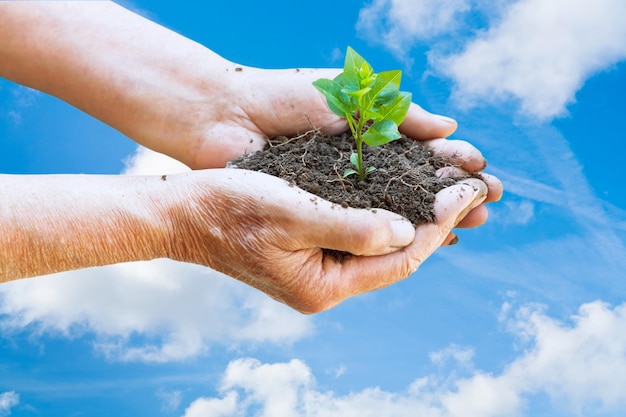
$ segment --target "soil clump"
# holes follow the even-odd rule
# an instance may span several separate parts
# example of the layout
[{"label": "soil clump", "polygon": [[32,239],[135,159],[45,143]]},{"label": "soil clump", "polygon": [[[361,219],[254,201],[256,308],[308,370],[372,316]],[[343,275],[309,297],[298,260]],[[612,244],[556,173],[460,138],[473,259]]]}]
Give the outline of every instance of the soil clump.
[{"label": "soil clump", "polygon": [[454,166],[453,161],[436,156],[420,142],[404,137],[381,146],[373,147],[363,146],[363,156],[365,167],[373,166],[377,169],[369,174],[364,181],[359,181],[356,174],[343,178],[345,170],[351,167],[350,156],[355,150],[355,143],[349,133],[333,136],[324,135],[316,130],[291,138],[281,136],[272,138],[263,150],[245,155],[230,162],[229,167],[258,171],[278,177],[304,190],[344,207],[389,210],[407,218],[415,225],[434,222],[435,218],[433,206],[436,192],[457,182],[455,178],[439,178],[435,171],[445,166]]}]

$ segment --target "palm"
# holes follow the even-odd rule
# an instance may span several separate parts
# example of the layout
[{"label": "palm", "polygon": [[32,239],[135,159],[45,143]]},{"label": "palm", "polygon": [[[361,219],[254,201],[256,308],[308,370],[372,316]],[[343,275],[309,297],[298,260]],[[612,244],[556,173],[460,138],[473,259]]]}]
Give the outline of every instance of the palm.
[{"label": "palm", "polygon": [[230,101],[227,109],[221,109],[222,116],[209,121],[202,134],[202,138],[197,151],[198,158],[193,164],[193,168],[210,168],[223,167],[228,161],[247,153],[262,149],[269,137],[280,135],[290,136],[312,129],[319,129],[326,133],[338,133],[347,129],[347,124],[329,110],[324,99],[311,84],[314,80],[324,76],[332,76],[338,70],[275,70],[269,71],[252,68],[246,68],[236,75],[234,90],[237,98]]}]

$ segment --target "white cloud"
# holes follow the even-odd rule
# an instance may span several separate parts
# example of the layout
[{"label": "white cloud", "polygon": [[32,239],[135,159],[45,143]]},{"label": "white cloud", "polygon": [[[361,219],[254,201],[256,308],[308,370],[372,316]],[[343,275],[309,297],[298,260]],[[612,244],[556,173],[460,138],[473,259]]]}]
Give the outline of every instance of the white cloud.
[{"label": "white cloud", "polygon": [[626,380],[626,303],[613,309],[600,301],[582,305],[577,314],[571,317],[572,326],[557,321],[547,316],[540,310],[529,307],[520,309],[514,320],[509,323],[513,331],[521,337],[532,340],[532,349],[512,363],[503,375],[528,392],[543,390],[554,400],[567,404],[575,411],[580,411],[590,404],[598,403],[607,408],[626,407],[626,397],[624,389]]},{"label": "white cloud", "polygon": [[526,200],[516,201],[518,200],[505,200],[494,207],[490,207],[490,212],[489,216],[491,221],[495,221],[501,224],[508,225],[528,225],[535,217],[535,205],[532,201]]},{"label": "white cloud", "polygon": [[344,365],[340,365],[340,366],[330,371],[330,375],[331,373],[335,379],[339,378],[347,373],[347,367]]},{"label": "white cloud", "polygon": [[436,364],[442,364],[452,359],[457,363],[466,367],[470,367],[474,356],[474,350],[467,347],[462,347],[454,344],[440,351],[433,352],[429,355],[429,359]]},{"label": "white cloud", "polygon": [[125,162],[125,168],[122,174],[127,175],[158,175],[179,173],[189,171],[190,168],[178,161],[163,154],[151,150],[141,146],[138,146],[134,154],[129,157]]},{"label": "white cloud", "polygon": [[455,30],[454,22],[458,15],[469,10],[470,6],[470,0],[374,0],[361,10],[357,24],[357,30],[360,35],[373,42],[381,43],[398,56],[404,59],[413,43],[429,39],[438,35]]},{"label": "white cloud", "polygon": [[185,417],[235,417],[243,415],[237,412],[237,402],[238,398],[236,392],[231,392],[221,399],[213,398],[200,398],[193,402],[185,411]]},{"label": "white cloud", "polygon": [[[320,389],[309,367],[301,361],[293,360],[287,363],[264,364],[254,359],[241,359],[231,362],[224,373],[220,388],[221,398],[203,398],[196,401],[188,408],[185,417],[234,415],[238,416],[353,417],[415,417],[488,417],[522,415],[534,415],[530,397],[539,394],[547,396],[555,412],[592,416],[625,409],[626,359],[626,304],[612,308],[600,301],[582,305],[569,322],[561,322],[548,317],[540,308],[528,306],[518,309],[515,314],[504,313],[508,327],[519,339],[523,349],[518,357],[514,359],[498,374],[474,371],[468,376],[447,378],[436,375],[418,378],[403,392],[387,392],[375,387],[343,395]],[[471,349],[452,346],[434,354],[430,358],[456,357],[464,367],[471,356]]]},{"label": "white cloud", "polygon": [[[408,56],[412,47],[425,42],[430,49],[429,63],[440,73],[452,78],[455,82],[454,97],[459,105],[468,107],[483,103],[496,104],[512,98],[520,101],[522,114],[543,119],[548,119],[565,114],[567,105],[575,101],[575,94],[583,85],[586,79],[626,58],[626,3],[621,0],[501,0],[491,4],[482,0],[421,1],[417,0],[376,0],[362,8],[356,30],[370,41],[381,43],[403,60],[412,61]],[[469,30],[462,31],[470,14],[486,17],[490,27],[484,30],[472,28],[477,34],[473,39],[465,38]],[[458,51],[450,56],[452,46]],[[436,36],[445,34],[443,41]]]},{"label": "white cloud", "polygon": [[6,90],[11,94],[11,98],[5,108],[0,108],[0,116],[5,116],[15,125],[20,125],[22,122],[22,113],[35,104],[37,99],[41,94],[40,92],[31,88],[8,82],[9,88]]},{"label": "white cloud", "polygon": [[11,409],[19,404],[19,395],[12,391],[8,392],[0,393],[0,416],[7,416],[11,414]]},{"label": "white cloud", "polygon": [[[97,338],[94,345],[97,350],[113,360],[159,362],[185,359],[205,353],[211,345],[226,345],[263,342],[280,344],[290,343],[312,333],[312,320],[291,310],[261,293],[219,273],[206,268],[163,260],[149,262],[130,263],[70,272],[9,283],[0,287],[0,327],[5,332],[27,329],[37,333],[57,333],[69,337],[87,332],[93,332]],[[150,340],[136,343],[143,338]]]},{"label": "white cloud", "polygon": [[499,23],[466,44],[462,52],[454,56],[435,58],[434,65],[441,71],[455,80],[456,86],[455,97],[464,105],[473,105],[479,102],[495,103],[511,97],[520,100],[522,113],[542,119],[548,119],[565,113],[567,105],[575,100],[575,94],[590,76],[613,65],[626,58],[626,3],[620,0],[522,0],[512,5]]},{"label": "white cloud", "polygon": [[165,412],[171,412],[176,411],[179,407],[182,401],[182,391],[178,390],[168,391],[164,390],[160,390],[156,393],[158,398],[162,404],[161,410]]},{"label": "white cloud", "polygon": [[[212,345],[230,346],[245,343],[289,344],[312,333],[313,319],[302,315],[271,299],[262,293],[208,268],[161,259],[156,261],[129,263],[69,272],[3,284],[0,288],[0,329],[5,332],[30,331],[40,334],[53,333],[71,337],[77,334],[92,333],[96,336],[95,349],[112,360],[160,362],[185,359],[206,353]],[[160,174],[184,171],[189,168],[162,155],[140,148],[128,164],[125,174]]]}]

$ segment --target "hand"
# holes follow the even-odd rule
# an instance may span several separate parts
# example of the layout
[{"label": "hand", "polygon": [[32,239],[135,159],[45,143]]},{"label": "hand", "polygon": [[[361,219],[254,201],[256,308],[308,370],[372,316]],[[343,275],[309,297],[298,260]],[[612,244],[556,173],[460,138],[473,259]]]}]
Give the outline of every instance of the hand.
[{"label": "hand", "polygon": [[[144,210],[133,210],[146,193],[124,192],[119,182],[132,190],[145,180],[98,178],[103,187],[85,187],[86,178],[9,181],[23,195],[6,206],[26,208],[0,213],[6,244],[0,252],[2,280],[58,271],[163,256],[210,266],[236,277],[299,310],[311,313],[332,307],[347,297],[391,284],[411,274],[438,246],[454,239],[449,230],[456,225],[471,227],[485,222],[487,213],[481,203],[498,199],[503,191],[499,180],[485,175],[485,182],[473,178],[438,193],[435,206],[438,222],[414,228],[395,214],[340,208],[263,174],[216,169],[170,177],[169,181],[146,180],[144,185],[158,183],[160,191],[144,202]],[[145,146],[178,159],[193,168],[221,168],[228,160],[262,147],[267,136],[292,134],[314,128],[333,134],[346,129],[346,123],[330,112],[321,95],[312,86],[313,79],[334,77],[338,70],[295,70],[269,71],[239,66],[220,57],[200,45],[109,2],[0,2],[0,40],[0,74],[11,80],[50,93],[96,117]],[[429,114],[414,104],[400,130],[416,140],[426,140],[436,153],[458,156],[461,171],[476,172],[485,167],[483,156],[467,142],[442,140],[455,130],[456,122]],[[63,192],[52,192],[51,183],[59,190],[63,180],[81,184],[78,188],[99,197],[71,199]],[[355,254],[343,264],[323,256],[322,247]],[[165,219],[169,233],[162,233],[158,220],[144,218],[156,205],[162,208],[155,219]],[[22,250],[37,245],[39,256],[24,264]],[[51,196],[43,212],[33,207],[43,193]],[[52,243],[61,241],[68,247],[61,251]],[[20,193],[6,192],[5,199]],[[162,188],[177,184],[164,194]],[[30,188],[31,199],[22,198]],[[69,229],[66,224],[81,224]]]},{"label": "hand", "polygon": [[[247,153],[263,149],[268,137],[279,135],[290,136],[316,127],[329,135],[347,131],[347,123],[330,111],[323,96],[311,85],[313,81],[320,78],[333,78],[340,70],[336,69],[264,70],[234,65],[227,75],[232,92],[228,94],[232,99],[220,101],[219,110],[205,112],[205,120],[197,125],[207,127],[203,134],[192,134],[199,141],[194,145],[193,162],[187,163],[196,168],[222,167],[230,160]],[[453,119],[432,114],[413,103],[400,130],[409,137],[422,141],[438,155],[455,159],[460,168],[453,170],[443,170],[440,174],[461,176],[483,170],[487,163],[480,152],[466,141],[444,139],[456,130],[457,124]],[[481,204],[460,223],[458,227],[475,227],[484,223],[488,215],[486,207]],[[497,201],[502,193],[502,184],[491,176],[487,182],[490,186],[487,201]]]},{"label": "hand", "polygon": [[[329,309],[349,297],[384,287],[407,277],[419,267],[424,260],[446,240],[451,229],[468,213],[488,198],[488,186],[480,180],[470,179],[438,192],[435,205],[437,223],[415,227],[398,215],[382,210],[372,211],[340,207],[288,184],[282,180],[261,173],[242,170],[213,169],[169,176],[163,186],[170,187],[160,195],[167,196],[162,211],[172,230],[166,256],[176,260],[206,265],[232,276],[264,292],[274,298],[304,313],[313,313]],[[353,256],[343,263],[324,255],[323,248],[352,252]]]},{"label": "hand", "polygon": [[[206,100],[203,120],[196,125],[203,131],[189,134],[197,139],[193,146],[194,152],[184,162],[196,169],[222,167],[229,161],[246,153],[262,149],[269,137],[280,135],[289,136],[317,128],[328,134],[337,134],[347,130],[347,122],[330,111],[323,96],[311,84],[319,78],[333,78],[339,73],[340,69],[309,69],[265,70],[233,64],[225,73],[223,97],[229,97],[213,104]],[[457,124],[454,120],[429,113],[413,104],[400,130],[413,139],[422,140],[445,138],[454,132]],[[200,108],[189,113],[196,115],[200,113]],[[485,164],[481,157],[481,169]]]}]

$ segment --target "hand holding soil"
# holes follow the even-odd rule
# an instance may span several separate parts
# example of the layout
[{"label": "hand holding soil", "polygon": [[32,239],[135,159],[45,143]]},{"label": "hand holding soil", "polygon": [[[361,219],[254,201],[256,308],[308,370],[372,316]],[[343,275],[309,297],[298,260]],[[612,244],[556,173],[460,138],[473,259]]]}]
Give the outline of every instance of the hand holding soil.
[{"label": "hand holding soil", "polygon": [[[485,222],[487,214],[481,202],[500,198],[501,186],[498,180],[485,174],[473,174],[485,167],[486,162],[477,150],[465,142],[433,138],[421,143],[399,133],[398,126],[408,112],[407,122],[401,128],[423,139],[428,135],[415,119],[420,109],[410,105],[411,94],[399,91],[400,70],[376,74],[368,63],[349,47],[343,72],[333,79],[319,79],[313,84],[325,97],[332,112],[347,120],[351,132],[338,135],[324,135],[318,128],[296,136],[270,138],[264,150],[245,155],[230,162],[229,167],[266,173],[283,179],[299,193],[311,202],[301,201],[294,205],[285,200],[286,206],[276,210],[294,209],[292,217],[303,216],[309,223],[294,227],[300,232],[302,226],[315,239],[298,241],[308,243],[293,254],[288,263],[278,267],[279,274],[263,282],[275,282],[288,275],[288,282],[298,282],[293,286],[281,285],[264,289],[267,293],[301,311],[316,312],[333,306],[349,296],[383,287],[409,276],[438,246],[458,241],[450,230],[458,224],[473,226]],[[333,216],[327,217],[333,210],[352,217],[338,223]],[[403,218],[417,226],[410,243],[403,244],[412,234]],[[449,134],[454,130],[454,122],[437,118],[448,123]],[[278,256],[269,258],[263,263],[273,265],[272,259],[284,259]],[[265,244],[289,240],[268,239]],[[390,219],[391,212],[403,216]],[[356,212],[353,208],[369,209]],[[308,278],[302,279],[302,270]]]},{"label": "hand holding soil", "polygon": [[[164,186],[169,188],[165,195],[170,195],[167,212],[171,223],[177,225],[168,258],[210,266],[250,285],[301,312],[314,313],[328,309],[352,296],[384,287],[406,278],[447,239],[451,229],[468,213],[486,200],[488,192],[485,182],[473,178],[444,189],[437,194],[435,204],[436,222],[415,227],[397,214],[382,210],[376,211],[348,208],[329,202],[275,177],[252,171],[232,169],[218,169],[168,176]],[[322,247],[355,254],[342,262],[326,255]]]},{"label": "hand holding soil", "polygon": [[[411,93],[399,90],[403,71],[395,70],[376,73],[371,65],[353,49],[347,47],[343,70],[332,79],[321,78],[314,81],[313,85],[325,98],[329,110],[347,123],[349,132],[338,135],[326,135],[316,128],[305,133],[289,137],[283,136],[270,138],[263,151],[256,151],[231,161],[229,167],[258,171],[279,177],[322,198],[345,207],[376,209],[385,209],[401,215],[416,225],[435,222],[434,202],[436,193],[463,178],[475,177],[486,178],[471,172],[484,169],[486,163],[474,148],[463,142],[450,142],[443,139],[434,139],[420,143],[400,133],[399,124],[419,137],[422,130],[420,125],[415,123],[414,116],[416,108],[411,102]],[[350,255],[329,252],[339,259]],[[441,122],[455,123],[449,119],[439,118]],[[473,159],[463,160],[466,154],[473,155]],[[409,123],[403,124],[406,116]]]},{"label": "hand holding soil", "polygon": [[[319,78],[334,78],[341,70],[332,69],[265,70],[243,66],[220,57],[207,48],[134,13],[113,2],[0,2],[0,76],[52,95],[97,118],[146,147],[170,156],[199,171],[184,174],[140,177],[84,175],[40,176],[0,175],[0,282],[81,268],[164,257],[211,266],[257,288],[303,312],[317,312],[331,307],[351,296],[386,286],[408,276],[439,246],[453,241],[452,227],[477,227],[488,218],[484,203],[500,199],[503,185],[490,175],[451,181],[484,170],[485,162],[479,151],[466,142],[442,139],[454,133],[456,122],[427,112],[412,103],[399,130],[409,147],[399,152],[402,157],[417,150],[418,140],[429,148],[430,157],[454,162],[448,166],[433,165],[435,176],[444,176],[445,188],[432,191],[432,221],[415,227],[400,215],[378,207],[370,209],[348,208],[343,202],[333,203],[265,173],[223,168],[228,161],[263,149],[270,138],[297,136],[311,130],[324,136],[345,133],[349,124],[330,110],[323,96],[311,84]],[[327,250],[351,253],[343,263],[328,255]],[[350,188],[337,164],[337,184]],[[408,176],[400,175],[390,183],[410,184]],[[332,156],[340,164],[350,160],[337,153]]]}]

